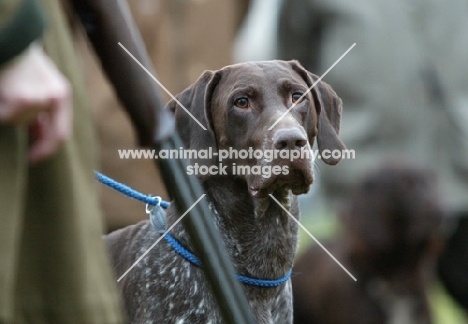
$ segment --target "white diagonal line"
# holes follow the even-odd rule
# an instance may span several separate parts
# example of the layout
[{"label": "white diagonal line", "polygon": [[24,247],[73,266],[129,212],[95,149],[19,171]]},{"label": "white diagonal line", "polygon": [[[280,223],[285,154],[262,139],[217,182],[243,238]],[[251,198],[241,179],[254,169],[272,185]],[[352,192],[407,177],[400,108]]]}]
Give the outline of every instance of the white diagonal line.
[{"label": "white diagonal line", "polygon": [[333,65],[320,76],[316,82],[314,82],[312,86],[294,103],[289,108],[289,109],[280,116],[272,126],[267,129],[270,130],[292,109],[296,106],[296,102],[297,102],[298,103],[319,83],[322,79],[324,77],[345,57],[351,50],[356,44],[355,42],[350,48],[337,59]]},{"label": "white diagonal line", "polygon": [[207,130],[196,117],[194,117],[182,103],[175,98],[166,87],[149,72],[142,63],[141,63],[124,47],[120,42],[118,43],[127,53],[150,77],[168,94],[180,107],[184,109],[187,114],[197,123],[198,123],[200,127],[204,130]]},{"label": "white diagonal line", "polygon": [[137,264],[155,247],[166,235],[168,233],[182,220],[184,216],[188,214],[191,209],[201,200],[205,197],[206,194],[203,194],[197,201],[193,203],[193,204],[180,218],[176,220],[172,226],[167,229],[167,231],[162,234],[161,237],[156,240],[157,241],[150,246],[134,263],[117,281],[120,282]]},{"label": "white diagonal line", "polygon": [[339,262],[322,244],[304,227],[287,209],[271,194],[268,195],[288,214],[305,232],[323,249],[340,267],[355,281],[357,281],[357,279]]}]

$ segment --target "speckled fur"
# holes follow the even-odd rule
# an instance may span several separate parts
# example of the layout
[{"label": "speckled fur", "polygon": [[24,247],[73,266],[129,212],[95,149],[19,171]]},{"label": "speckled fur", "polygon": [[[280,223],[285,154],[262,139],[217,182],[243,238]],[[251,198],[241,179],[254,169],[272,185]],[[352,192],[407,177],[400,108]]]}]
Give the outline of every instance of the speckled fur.
[{"label": "speckled fur", "polygon": [[[191,264],[176,253],[164,239],[126,276],[120,282],[128,315],[131,323],[221,323],[218,307],[211,294],[201,269]],[[251,214],[246,214],[248,203],[240,199],[231,202],[240,205],[236,212],[224,218],[227,207],[217,210],[215,201],[210,197],[211,201],[210,205],[227,247],[234,259],[234,264],[239,273],[265,279],[275,279],[281,277],[291,268],[297,243],[297,226],[271,199],[268,207],[276,216],[260,219],[257,226],[253,223]],[[109,234],[105,239],[113,255],[114,268],[118,274],[122,273],[159,238],[159,234],[152,227],[148,220]],[[258,324],[290,323],[292,318],[291,286],[289,281],[279,287],[265,288],[243,285]],[[173,235],[190,248],[190,243],[182,226],[176,226]],[[237,231],[224,231],[232,222],[247,224]],[[271,233],[265,233],[264,223],[271,223]],[[173,221],[176,217],[172,208],[168,213],[168,218]],[[294,204],[293,213],[297,215],[297,200],[293,197]],[[245,238],[241,243],[235,236],[241,235]],[[224,194],[232,195],[229,189]],[[281,225],[276,227],[277,218]]]}]

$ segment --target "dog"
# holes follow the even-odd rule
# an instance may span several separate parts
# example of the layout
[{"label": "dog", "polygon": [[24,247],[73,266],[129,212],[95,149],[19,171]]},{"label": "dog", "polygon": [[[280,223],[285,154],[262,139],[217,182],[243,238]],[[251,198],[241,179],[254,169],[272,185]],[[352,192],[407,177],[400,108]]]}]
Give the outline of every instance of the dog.
[{"label": "dog", "polygon": [[[234,150],[258,151],[275,150],[286,152],[310,150],[316,138],[320,153],[326,150],[342,150],[346,147],[338,137],[342,110],[342,101],[328,84],[318,81],[318,77],[307,71],[296,61],[265,61],[236,64],[215,71],[205,71],[196,82],[167,104],[167,108],[174,112],[176,127],[186,149],[199,151],[211,149],[215,152]],[[238,275],[271,280],[283,277],[291,270],[297,246],[297,224],[269,195],[273,195],[295,218],[299,218],[298,202],[296,196],[307,192],[314,179],[312,156],[305,156],[295,159],[230,156],[220,161],[220,157],[213,154],[211,158],[192,158],[189,166],[208,167],[224,165],[223,174],[196,174],[202,184],[213,218]],[[222,323],[221,315],[201,269],[180,256],[166,241],[162,240],[142,261],[119,282],[130,323]],[[242,284],[256,324],[292,323],[292,301],[291,282],[287,281],[275,287],[260,287]],[[121,276],[160,236],[147,220],[112,233],[105,237],[116,273]],[[193,247],[183,225],[177,224],[170,232],[186,250],[193,251]],[[259,170],[276,170],[270,177],[254,172],[237,172],[239,166]],[[171,206],[166,213],[168,226],[172,225],[181,215]],[[326,154],[322,160],[331,165],[338,163],[340,159]],[[207,130],[202,129],[195,120],[199,121]],[[292,106],[290,112],[280,118]]]},{"label": "dog", "polygon": [[375,324],[380,323],[399,324],[413,324],[432,323],[427,298],[428,287],[433,275],[437,255],[441,252],[443,244],[442,218],[444,213],[436,187],[436,182],[431,171],[422,169],[410,162],[396,162],[387,163],[370,172],[356,188],[341,216],[342,233],[334,240],[324,245],[357,279],[356,283],[320,248],[315,246],[307,250],[296,263],[294,270],[296,274],[293,278],[295,324],[315,323],[328,324]]}]

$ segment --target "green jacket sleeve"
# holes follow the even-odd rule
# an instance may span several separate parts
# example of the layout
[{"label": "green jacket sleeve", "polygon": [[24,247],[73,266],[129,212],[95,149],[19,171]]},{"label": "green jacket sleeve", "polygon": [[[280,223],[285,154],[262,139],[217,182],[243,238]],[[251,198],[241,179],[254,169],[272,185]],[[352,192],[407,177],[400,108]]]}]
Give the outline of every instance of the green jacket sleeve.
[{"label": "green jacket sleeve", "polygon": [[7,62],[24,51],[32,42],[40,37],[45,27],[45,18],[42,10],[39,4],[34,0],[0,0],[0,66]]}]

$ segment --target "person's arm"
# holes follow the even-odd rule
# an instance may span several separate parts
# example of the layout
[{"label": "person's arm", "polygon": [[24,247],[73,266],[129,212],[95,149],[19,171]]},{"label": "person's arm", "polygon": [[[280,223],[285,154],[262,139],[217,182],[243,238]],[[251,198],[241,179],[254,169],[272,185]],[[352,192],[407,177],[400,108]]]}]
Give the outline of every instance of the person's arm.
[{"label": "person's arm", "polygon": [[41,8],[35,0],[0,0],[0,68],[25,51],[31,43],[40,38],[46,25],[44,13]]},{"label": "person's arm", "polygon": [[34,0],[13,1],[9,0],[0,0],[0,125],[12,125],[29,128],[31,143],[29,154],[30,162],[37,162],[52,156],[69,136],[71,132],[71,89],[67,80],[58,70],[55,65],[43,51],[39,43],[35,42],[41,37],[46,22],[40,8]]}]

